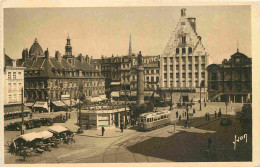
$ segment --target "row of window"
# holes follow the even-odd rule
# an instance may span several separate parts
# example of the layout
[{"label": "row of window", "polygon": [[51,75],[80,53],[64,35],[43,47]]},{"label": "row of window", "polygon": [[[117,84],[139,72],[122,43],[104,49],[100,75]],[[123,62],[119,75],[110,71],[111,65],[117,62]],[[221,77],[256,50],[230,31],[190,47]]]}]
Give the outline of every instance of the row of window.
[{"label": "row of window", "polygon": [[153,73],[159,74],[159,70],[147,70],[146,69],[145,74],[150,74],[148,73],[155,74]]},{"label": "row of window", "polygon": [[8,83],[8,90],[20,90],[22,87],[22,83]]},{"label": "row of window", "polygon": [[[192,64],[189,64],[188,66],[188,70],[192,70]],[[199,70],[199,65],[197,64],[195,64],[195,70]],[[205,70],[205,64],[201,64],[201,69],[204,70]],[[182,70],[186,70],[186,66],[184,63],[182,66]],[[177,65],[176,66],[176,70],[177,70],[181,69],[179,67],[181,66]],[[164,65],[164,70],[167,71],[167,65]],[[170,65],[170,70],[173,70],[173,65]]]},{"label": "row of window", "polygon": [[[146,78],[146,82],[155,82],[155,77],[152,76],[152,77],[147,76]],[[159,77],[156,77],[156,82],[159,82]],[[151,80],[148,79],[151,78]]]},{"label": "row of window", "polygon": [[[23,79],[21,78],[22,72],[8,72],[8,79]],[[18,73],[18,77],[17,75]]]},{"label": "row of window", "polygon": [[[191,54],[192,52],[192,48],[190,46],[188,49],[188,53]],[[181,51],[182,49],[182,54],[186,54],[186,48],[182,48]],[[180,52],[180,48],[176,48],[176,54],[179,54]]]},{"label": "row of window", "polygon": [[[205,78],[205,74],[203,71],[201,74],[202,79],[203,78]],[[180,78],[180,73],[176,73],[176,78]],[[186,73],[182,73],[182,78],[186,78]],[[198,78],[199,74],[199,73],[196,72],[195,74],[195,78]],[[167,73],[164,73],[164,79],[167,79]],[[192,78],[192,73],[188,73],[189,78]],[[172,80],[173,76],[173,73],[170,73],[170,77]]]},{"label": "row of window", "polygon": [[17,94],[12,95],[10,94],[8,98],[9,103],[13,103],[20,102],[22,101],[22,97],[21,94],[17,95]]},{"label": "row of window", "polygon": [[[186,87],[191,87],[189,88],[194,87],[192,85],[192,81],[188,81],[188,85],[186,85],[186,81],[184,80],[183,79],[182,84],[181,86],[181,82],[177,81],[176,82],[176,87],[181,87],[185,88]],[[199,81],[196,80],[195,83],[195,87],[198,87],[196,88],[200,87]],[[167,81],[164,82],[164,87],[167,87]],[[170,86],[171,87],[173,87],[173,83],[171,81]]]},{"label": "row of window", "polygon": [[[191,63],[192,63],[192,56],[188,56],[188,62]],[[199,56],[194,56],[195,58],[195,62],[198,63],[199,61]],[[205,63],[205,56],[201,56],[201,62],[204,63]],[[185,63],[186,61],[186,57],[181,57],[182,62]],[[180,60],[180,57],[175,57],[176,63],[177,62],[181,61]],[[173,63],[173,59],[174,57],[169,57],[170,63]],[[167,57],[164,57],[164,63],[167,63]]]}]

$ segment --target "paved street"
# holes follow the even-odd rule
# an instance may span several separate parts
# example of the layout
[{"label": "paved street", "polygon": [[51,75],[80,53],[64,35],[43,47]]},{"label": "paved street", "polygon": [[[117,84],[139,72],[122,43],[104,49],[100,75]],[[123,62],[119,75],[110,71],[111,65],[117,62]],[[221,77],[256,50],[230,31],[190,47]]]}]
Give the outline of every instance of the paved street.
[{"label": "paved street", "polygon": [[[65,144],[60,148],[52,148],[50,152],[45,152],[41,155],[35,155],[29,158],[24,162],[21,161],[22,157],[11,155],[7,149],[7,142],[19,135],[20,132],[8,131],[5,132],[5,163],[49,163],[95,162],[99,163],[106,162],[156,162],[179,161],[245,161],[251,159],[251,139],[248,139],[249,142],[245,144],[241,142],[238,147],[237,151],[233,151],[233,147],[234,135],[241,135],[239,122],[235,119],[231,110],[227,113],[232,117],[233,123],[230,127],[226,127],[220,126],[220,120],[214,118],[214,111],[222,107],[223,112],[225,107],[224,104],[212,103],[205,108],[203,106],[202,112],[197,110],[198,104],[195,105],[196,112],[191,121],[191,128],[184,128],[184,122],[178,122],[175,116],[175,112],[178,110],[180,114],[181,109],[174,109],[172,112],[172,118],[173,122],[177,122],[176,126],[176,130],[174,133],[174,124],[163,128],[148,132],[140,132],[133,128],[128,128],[121,134],[119,129],[107,129],[105,132],[105,136],[101,136],[101,131],[95,130],[85,130],[83,134],[75,135],[76,143],[69,146]],[[70,126],[76,122],[76,114],[74,111],[70,120],[62,125],[66,126]],[[212,146],[206,155],[208,136],[212,137]],[[28,133],[34,131],[41,131],[49,127],[42,126],[44,127],[28,130],[24,133]],[[210,112],[211,116],[211,121],[206,121],[204,117],[206,112]],[[242,106],[241,105],[233,105],[233,110],[238,110]],[[225,155],[230,154],[229,157]],[[215,148],[215,153],[213,148]]]}]

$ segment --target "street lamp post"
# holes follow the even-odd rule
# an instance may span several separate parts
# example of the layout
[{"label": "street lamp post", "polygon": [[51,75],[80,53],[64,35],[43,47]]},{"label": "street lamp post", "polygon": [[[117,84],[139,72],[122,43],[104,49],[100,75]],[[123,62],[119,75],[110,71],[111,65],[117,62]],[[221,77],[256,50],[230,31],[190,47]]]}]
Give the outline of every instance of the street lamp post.
[{"label": "street lamp post", "polygon": [[24,120],[24,108],[23,95],[24,97],[23,92],[23,86],[21,89],[21,108],[22,118],[21,129],[20,127],[21,131],[21,136],[23,134],[23,130]]},{"label": "street lamp post", "polygon": [[201,103],[201,93],[202,81],[200,84],[200,112],[202,110]]}]

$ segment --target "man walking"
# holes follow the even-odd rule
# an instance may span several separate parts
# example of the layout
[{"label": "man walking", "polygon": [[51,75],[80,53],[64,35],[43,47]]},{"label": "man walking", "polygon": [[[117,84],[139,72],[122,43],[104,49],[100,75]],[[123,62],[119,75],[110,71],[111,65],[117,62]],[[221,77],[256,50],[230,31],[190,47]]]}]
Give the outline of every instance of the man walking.
[{"label": "man walking", "polygon": [[193,108],[193,113],[195,113],[195,108]]},{"label": "man walking", "polygon": [[176,118],[178,118],[178,111],[176,111]]},{"label": "man walking", "polygon": [[102,136],[104,136],[105,129],[103,125],[102,128]]},{"label": "man walking", "polygon": [[181,120],[181,114],[179,117],[179,123]]},{"label": "man walking", "polygon": [[120,125],[121,133],[123,133],[124,125],[122,121]]},{"label": "man walking", "polygon": [[215,119],[217,116],[217,114],[215,110]]}]

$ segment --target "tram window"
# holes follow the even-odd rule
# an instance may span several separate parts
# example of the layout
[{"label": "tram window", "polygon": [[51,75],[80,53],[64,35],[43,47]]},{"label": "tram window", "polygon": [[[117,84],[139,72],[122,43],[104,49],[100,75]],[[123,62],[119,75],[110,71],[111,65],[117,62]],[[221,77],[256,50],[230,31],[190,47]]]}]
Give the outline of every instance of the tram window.
[{"label": "tram window", "polygon": [[150,118],[147,118],[147,122],[150,122],[149,119]]},{"label": "tram window", "polygon": [[164,115],[164,118],[166,118],[166,115]]},{"label": "tram window", "polygon": [[163,115],[162,114],[161,119],[163,119]]}]

